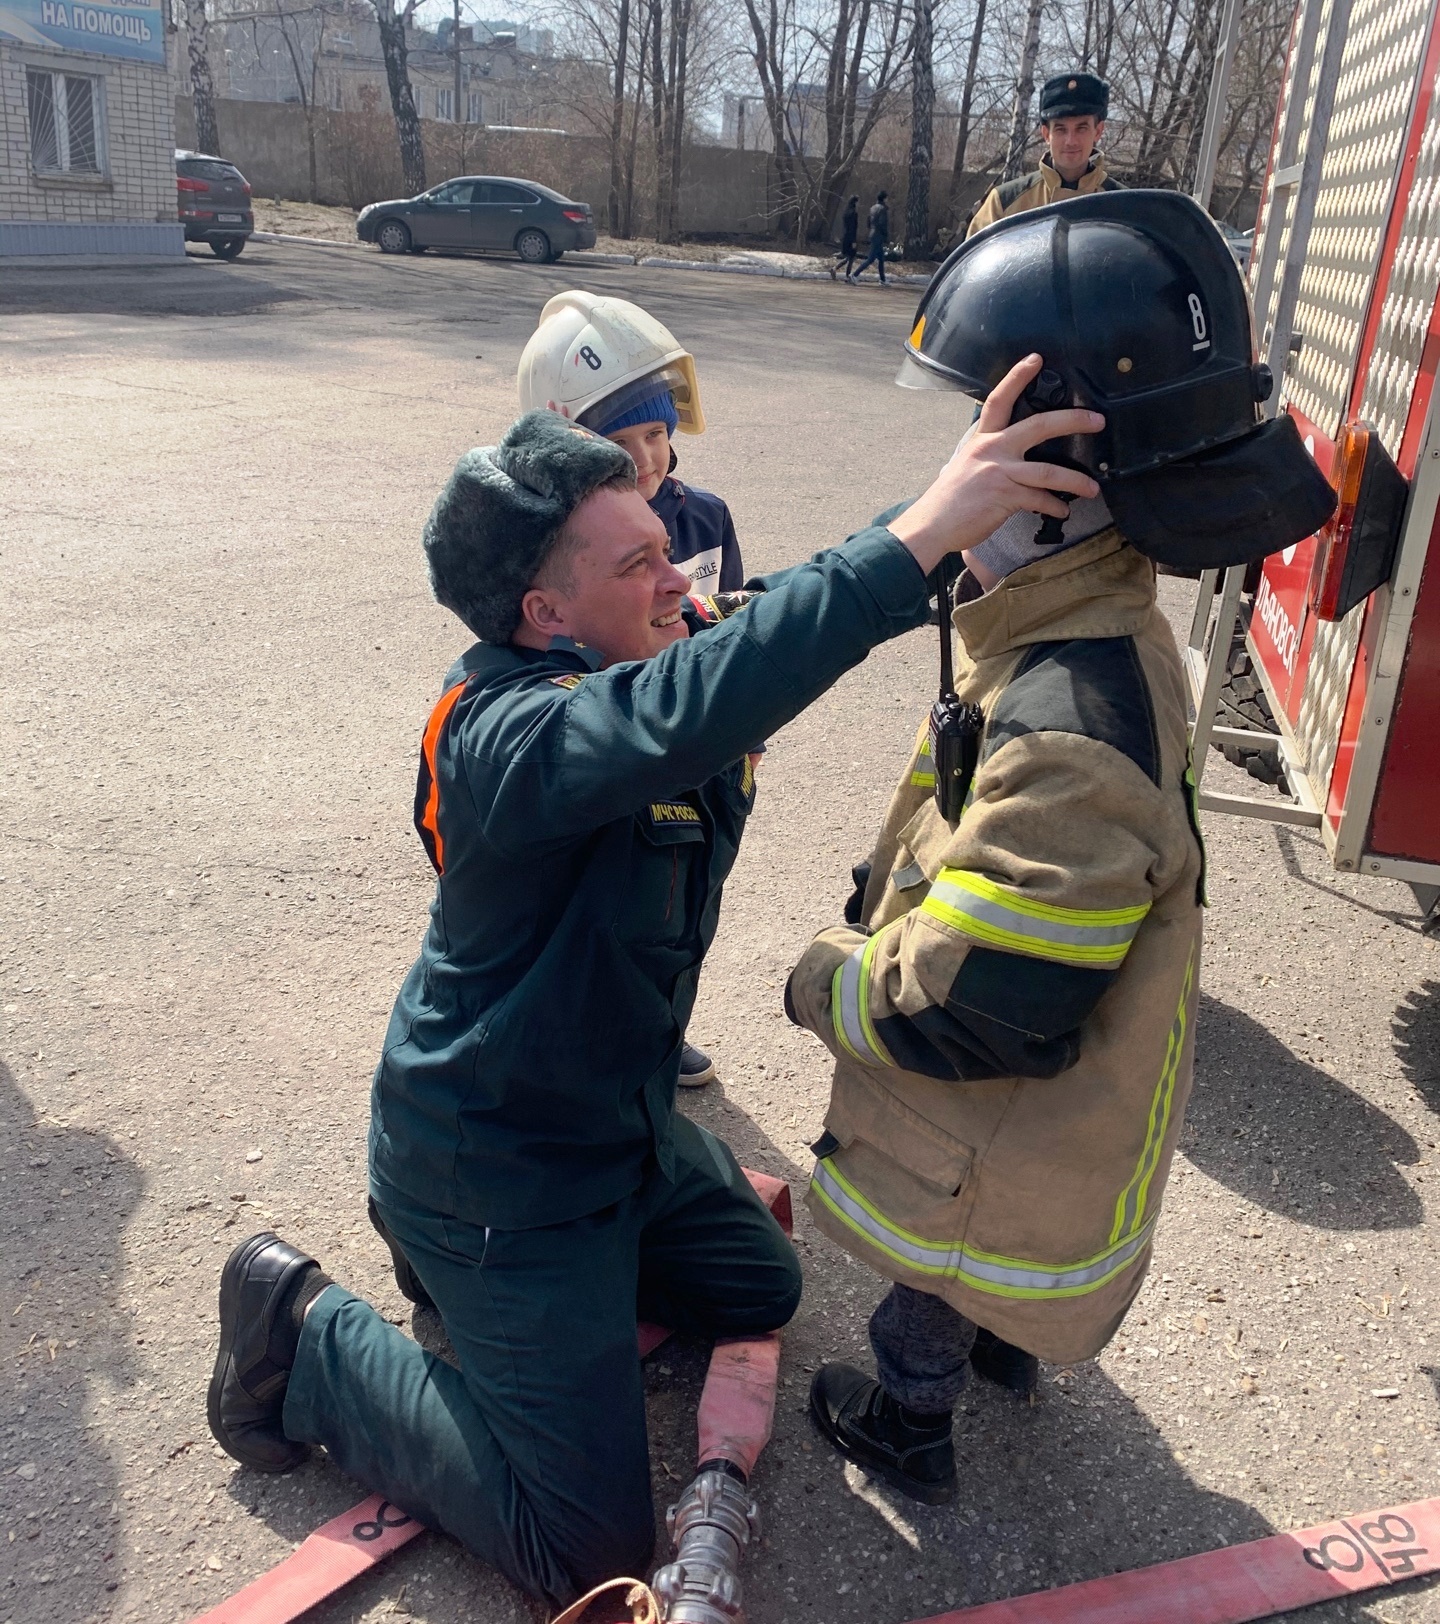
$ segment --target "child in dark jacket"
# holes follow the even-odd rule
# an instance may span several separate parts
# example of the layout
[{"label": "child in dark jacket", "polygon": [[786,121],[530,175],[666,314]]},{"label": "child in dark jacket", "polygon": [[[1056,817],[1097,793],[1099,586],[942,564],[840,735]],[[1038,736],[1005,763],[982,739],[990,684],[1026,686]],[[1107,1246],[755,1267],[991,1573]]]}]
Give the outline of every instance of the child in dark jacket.
[{"label": "child in dark jacket", "polygon": [[[574,290],[549,299],[519,364],[518,389],[522,411],[547,407],[623,447],[636,465],[638,490],[665,525],[670,540],[672,561],[691,577],[691,594],[699,600],[741,588],[745,575],[740,549],[729,508],[718,495],[686,485],[673,476],[677,461],[671,438],[678,432],[701,434],[705,425],[693,359],[664,324],[632,302]],[[697,1046],[685,1043],[679,1079],[683,1086],[701,1086],[717,1075],[711,1060]]]}]

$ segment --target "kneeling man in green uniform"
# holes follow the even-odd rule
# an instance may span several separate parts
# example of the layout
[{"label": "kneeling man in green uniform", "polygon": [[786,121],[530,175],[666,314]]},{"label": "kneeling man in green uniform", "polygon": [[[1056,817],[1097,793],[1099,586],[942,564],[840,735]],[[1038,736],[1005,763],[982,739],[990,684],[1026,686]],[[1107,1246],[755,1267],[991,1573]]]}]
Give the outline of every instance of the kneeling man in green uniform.
[{"label": "kneeling man in green uniform", "polygon": [[1019,511],[1061,516],[1066,495],[1095,493],[1090,476],[1025,458],[1042,439],[1094,432],[1098,415],[1074,410],[1010,426],[1011,406],[1041,366],[1032,356],[996,392],[975,433],[908,512],[775,577],[729,618],[689,621],[688,577],[669,562],[666,528],[637,493],[635,467],[624,449],[545,411],[523,416],[496,446],[466,454],[436,505],[424,537],[434,591],[478,639],[452,669],[423,734],[414,821],[438,878],[423,950],[400,990],[374,1081],[370,1146],[371,1211],[393,1248],[402,1289],[437,1306],[460,1368],[433,1357],[274,1234],[257,1234],[234,1251],[221,1274],[221,1343],[209,1394],[210,1427],[228,1453],[258,1470],[287,1471],[320,1444],[342,1469],[430,1527],[445,1530],[532,1595],[562,1606],[601,1580],[645,1569],[654,1533],[636,1317],[703,1335],[754,1336],[785,1324],[802,1286],[796,1256],[724,1144],[673,1110],[681,1049],[698,975],[756,788],[749,753],[882,642],[925,624],[936,565]]}]

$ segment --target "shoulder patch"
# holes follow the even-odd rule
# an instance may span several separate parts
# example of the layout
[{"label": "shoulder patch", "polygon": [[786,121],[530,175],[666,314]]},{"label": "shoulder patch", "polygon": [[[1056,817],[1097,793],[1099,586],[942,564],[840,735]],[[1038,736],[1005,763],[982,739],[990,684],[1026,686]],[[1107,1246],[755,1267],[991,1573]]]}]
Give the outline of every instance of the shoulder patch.
[{"label": "shoulder patch", "polygon": [[554,685],[567,689],[573,689],[579,686],[584,679],[582,673],[568,673],[555,676],[548,679]]},{"label": "shoulder patch", "polygon": [[1123,753],[1158,787],[1161,781],[1160,747],[1153,702],[1133,638],[1119,637],[1046,642],[1031,646],[995,703],[987,722],[982,760],[987,759],[1012,739],[1037,732],[1065,732],[1092,738]]},{"label": "shoulder patch", "polygon": [[995,188],[995,193],[1002,208],[1008,210],[1029,190],[1039,184],[1042,178],[1037,170],[1002,183]]}]

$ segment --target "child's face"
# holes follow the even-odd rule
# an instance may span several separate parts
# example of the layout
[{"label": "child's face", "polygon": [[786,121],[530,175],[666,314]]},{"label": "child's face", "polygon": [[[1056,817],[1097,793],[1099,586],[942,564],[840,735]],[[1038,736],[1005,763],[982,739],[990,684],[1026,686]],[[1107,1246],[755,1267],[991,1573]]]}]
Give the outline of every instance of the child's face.
[{"label": "child's face", "polygon": [[632,426],[606,436],[627,451],[636,465],[638,491],[648,501],[655,495],[669,471],[670,451],[669,432],[664,422],[657,421]]}]

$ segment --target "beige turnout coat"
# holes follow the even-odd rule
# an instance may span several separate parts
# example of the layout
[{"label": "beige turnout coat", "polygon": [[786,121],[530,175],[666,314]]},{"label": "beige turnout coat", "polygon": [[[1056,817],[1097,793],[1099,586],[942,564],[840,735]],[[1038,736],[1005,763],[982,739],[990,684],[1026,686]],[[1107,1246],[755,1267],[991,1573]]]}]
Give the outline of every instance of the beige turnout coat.
[{"label": "beige turnout coat", "polygon": [[1048,153],[1042,154],[1039,169],[993,188],[985,197],[967,229],[967,237],[1010,215],[1042,207],[1066,198],[1106,190],[1119,189],[1120,183],[1109,178],[1102,154],[1097,150],[1086,173],[1074,184],[1067,184],[1053,165]]},{"label": "beige turnout coat", "polygon": [[836,1055],[833,1090],[808,1201],[819,1228],[882,1275],[938,1295],[999,1336],[1053,1362],[1093,1357],[1113,1335],[1142,1283],[1191,1080],[1201,937],[1203,856],[1193,802],[1182,672],[1170,629],[1156,605],[1152,566],[1113,529],[1022,569],[954,613],[963,649],[955,687],[986,714],[981,760],[964,813],[953,827],[939,816],[925,730],[889,808],[864,893],[860,926],[826,929],[803,956],[787,989],[787,1009]]}]

